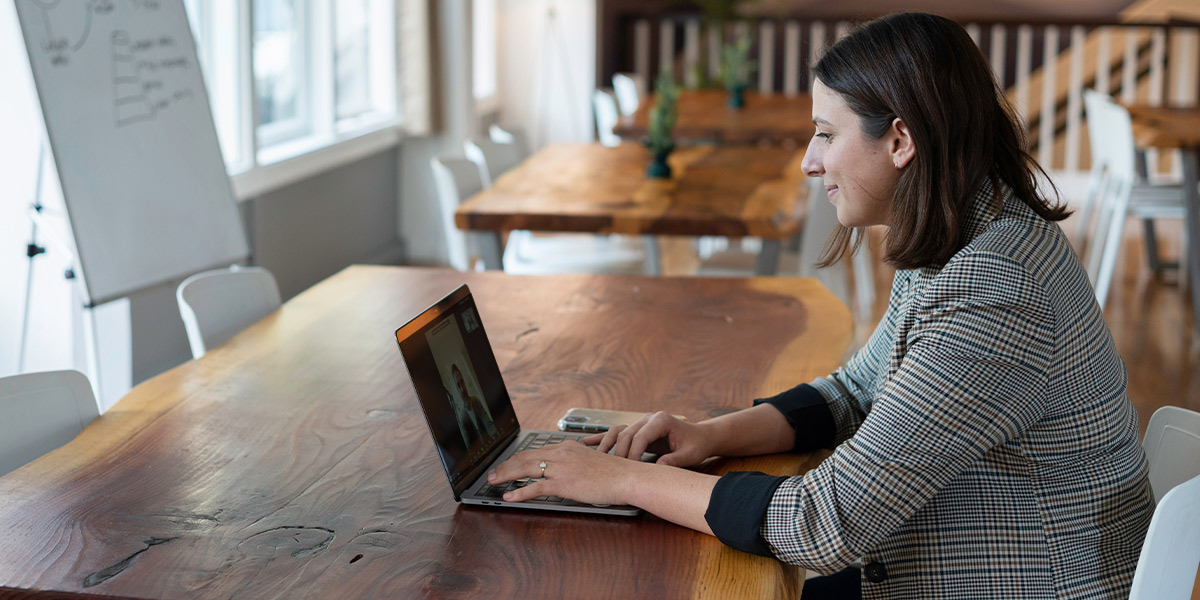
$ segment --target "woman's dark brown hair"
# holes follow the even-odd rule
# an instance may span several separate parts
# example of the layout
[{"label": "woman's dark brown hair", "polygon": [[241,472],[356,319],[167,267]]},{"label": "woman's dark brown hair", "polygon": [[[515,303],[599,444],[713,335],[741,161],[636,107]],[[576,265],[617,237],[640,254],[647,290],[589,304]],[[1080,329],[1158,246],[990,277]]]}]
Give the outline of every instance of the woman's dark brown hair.
[{"label": "woman's dark brown hair", "polygon": [[[816,78],[833,91],[838,92],[862,121],[863,134],[872,139],[882,138],[897,117],[907,125],[917,153],[902,171],[894,195],[884,260],[895,268],[906,269],[943,265],[966,244],[965,218],[976,193],[987,179],[1004,182],[1016,195],[1046,220],[1060,221],[1070,213],[1065,207],[1049,203],[1037,193],[1037,173],[1046,174],[1026,150],[1025,132],[983,56],[963,27],[946,18],[921,13],[900,13],[869,22],[831,47],[815,67]],[[853,236],[853,230],[839,225],[826,243],[819,265],[829,266],[855,250],[860,236]]]}]

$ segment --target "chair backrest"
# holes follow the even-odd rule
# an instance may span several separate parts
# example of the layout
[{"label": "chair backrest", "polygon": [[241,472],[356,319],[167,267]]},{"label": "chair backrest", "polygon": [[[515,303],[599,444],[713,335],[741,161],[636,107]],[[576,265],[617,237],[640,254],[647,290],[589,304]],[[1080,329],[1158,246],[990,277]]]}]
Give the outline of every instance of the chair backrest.
[{"label": "chair backrest", "polygon": [[1085,265],[1090,279],[1094,284],[1098,304],[1103,308],[1111,285],[1111,279],[1124,226],[1124,218],[1136,177],[1136,157],[1130,116],[1127,110],[1107,96],[1091,90],[1085,90],[1084,96],[1090,145],[1093,163],[1086,206],[1095,208],[1096,217],[1090,220],[1087,210],[1080,217],[1087,227]]},{"label": "chair backrest", "polygon": [[620,113],[623,115],[630,115],[637,111],[640,104],[640,99],[644,95],[642,87],[638,78],[629,74],[623,73],[617,73],[613,75],[612,82]]},{"label": "chair backrest", "polygon": [[1136,176],[1136,154],[1130,114],[1127,109],[1114,101],[1111,97],[1089,89],[1084,91],[1084,100],[1088,127],[1089,145],[1093,165],[1101,165],[1109,176],[1133,181]]},{"label": "chair backrest", "polygon": [[0,477],[73,440],[81,430],[99,415],[99,408],[87,377],[77,371],[67,370],[22,374],[0,378]]},{"label": "chair backrest", "polygon": [[475,163],[464,158],[450,157],[436,157],[431,160],[431,168],[433,173],[445,238],[447,243],[450,265],[460,271],[470,270],[470,258],[472,253],[465,233],[456,226],[454,221],[457,208],[461,203],[483,189],[483,184],[479,166]]},{"label": "chair backrest", "polygon": [[500,175],[517,165],[521,160],[514,144],[497,142],[487,138],[475,138],[464,141],[464,153],[467,159],[476,164],[480,171],[481,179],[484,187],[490,187]]},{"label": "chair backrest", "polygon": [[1200,413],[1174,406],[1164,406],[1154,413],[1149,422],[1143,444],[1149,464],[1150,481],[1157,501],[1175,486],[1200,475]]},{"label": "chair backrest", "polygon": [[1155,509],[1136,569],[1129,600],[1187,600],[1191,598],[1197,570],[1200,565],[1200,477],[1195,477],[1175,487],[1165,494]]},{"label": "chair backrest", "polygon": [[523,160],[530,155],[530,149],[526,135],[521,129],[515,128],[505,128],[494,124],[489,127],[489,136],[492,141],[500,143],[512,144],[515,150],[519,160]]},{"label": "chair backrest", "polygon": [[616,102],[612,95],[606,91],[597,89],[593,95],[593,102],[598,136],[598,140],[605,146],[618,146],[622,139],[612,131],[619,121],[619,115]]},{"label": "chair backrest", "polygon": [[281,305],[281,298],[275,278],[268,270],[260,267],[235,267],[197,273],[184,280],[177,289],[177,300],[194,359],[202,357],[208,349],[214,348],[274,311]]}]

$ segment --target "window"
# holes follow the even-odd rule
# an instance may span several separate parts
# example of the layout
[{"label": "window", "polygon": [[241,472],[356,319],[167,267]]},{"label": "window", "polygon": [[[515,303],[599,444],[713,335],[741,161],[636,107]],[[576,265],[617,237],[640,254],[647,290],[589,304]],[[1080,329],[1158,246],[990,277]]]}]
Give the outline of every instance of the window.
[{"label": "window", "polygon": [[228,167],[234,171],[242,170],[248,158],[242,134],[244,116],[240,100],[244,87],[239,49],[239,33],[235,25],[241,21],[238,14],[238,3],[233,1],[187,0],[185,4],[197,45],[198,55],[209,96],[219,141]]},{"label": "window", "polygon": [[254,0],[253,61],[260,145],[267,146],[292,139],[307,132],[303,87],[308,64],[302,43],[305,37],[303,13],[307,3],[303,0]]},{"label": "window", "polygon": [[336,2],[334,15],[335,31],[334,59],[335,91],[335,118],[341,128],[371,115],[392,114],[395,110],[395,44],[394,27],[390,25],[395,23],[394,1],[386,0],[341,0]]},{"label": "window", "polygon": [[498,104],[498,70],[497,51],[498,25],[496,13],[496,0],[472,0],[473,94],[480,110],[494,110]]},{"label": "window", "polygon": [[223,153],[231,173],[247,172],[326,147],[339,145],[370,132],[390,129],[397,119],[396,0],[185,0],[206,82]]}]

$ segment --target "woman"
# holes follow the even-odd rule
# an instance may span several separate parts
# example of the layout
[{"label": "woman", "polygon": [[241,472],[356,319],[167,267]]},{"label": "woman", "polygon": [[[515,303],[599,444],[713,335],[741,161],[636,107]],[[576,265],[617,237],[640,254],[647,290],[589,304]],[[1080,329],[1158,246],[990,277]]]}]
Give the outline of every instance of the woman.
[{"label": "woman", "polygon": [[[735,548],[770,556],[823,573],[836,573],[860,559],[865,568],[849,577],[865,598],[1126,598],[1153,506],[1134,410],[1125,394],[1125,373],[1082,267],[1056,222],[1068,213],[1039,197],[1034,181],[1040,169],[1026,152],[1022,130],[981,54],[960,25],[925,14],[897,14],[870,23],[833,46],[814,69],[813,118],[817,131],[803,159],[807,175],[821,178],[841,224],[825,250],[826,265],[853,251],[852,228],[887,224],[886,261],[898,268],[887,312],[867,344],[839,371],[729,415],[692,425],[661,413],[587,441],[612,456],[572,443],[520,454],[496,469],[492,482],[538,476],[544,461],[544,480],[506,495],[509,501],[556,494],[587,502],[636,505],[673,522],[712,534]],[[682,469],[715,455],[738,456],[831,447],[834,454],[802,478],[734,472],[719,478]],[[665,438],[671,449],[654,464],[634,462],[650,442]],[[831,580],[807,582],[806,597]]]}]

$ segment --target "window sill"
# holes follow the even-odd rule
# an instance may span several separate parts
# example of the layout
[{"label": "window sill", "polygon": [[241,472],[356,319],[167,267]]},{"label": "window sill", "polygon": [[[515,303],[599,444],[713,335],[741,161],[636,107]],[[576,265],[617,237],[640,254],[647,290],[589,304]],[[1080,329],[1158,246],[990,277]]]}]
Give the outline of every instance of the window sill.
[{"label": "window sill", "polygon": [[330,136],[311,136],[292,142],[275,146],[260,152],[258,164],[239,172],[233,173],[231,178],[235,195],[239,201],[247,200],[329,171],[396,146],[402,136],[396,119],[389,119]]}]

